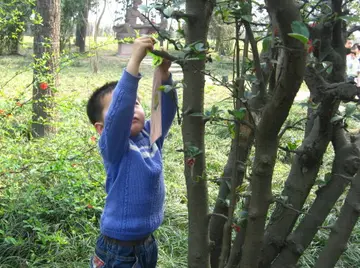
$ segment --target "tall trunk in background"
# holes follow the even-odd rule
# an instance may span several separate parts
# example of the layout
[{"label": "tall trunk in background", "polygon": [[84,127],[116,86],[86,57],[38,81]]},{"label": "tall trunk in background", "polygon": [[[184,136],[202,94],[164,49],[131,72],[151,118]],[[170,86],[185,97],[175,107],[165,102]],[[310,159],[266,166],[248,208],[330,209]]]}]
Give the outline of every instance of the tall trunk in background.
[{"label": "tall trunk in background", "polygon": [[36,25],[34,33],[34,52],[35,56],[34,61],[35,66],[34,71],[33,102],[33,114],[32,135],[35,137],[42,137],[46,135],[51,131],[51,127],[48,123],[50,116],[50,111],[53,105],[52,102],[52,91],[57,85],[57,71],[59,55],[60,27],[60,0],[37,0],[37,12],[39,13],[43,20],[42,24]]},{"label": "tall trunk in background", "polygon": [[[104,4],[103,9],[97,21],[96,22],[94,33],[94,41],[95,47],[97,46],[97,38],[99,34],[99,30],[101,21],[105,11],[107,3],[107,0],[104,0]],[[99,60],[98,49],[96,47],[95,49],[95,56],[91,59],[92,63],[93,72],[96,73],[98,72],[98,66]]]},{"label": "tall trunk in background", "polygon": [[[185,168],[184,172],[186,180],[188,201],[189,228],[188,233],[188,267],[195,268],[210,268],[210,262],[208,226],[209,221],[207,181],[205,167],[205,157],[204,134],[205,124],[202,117],[190,116],[194,113],[199,113],[203,114],[205,77],[204,79],[205,60],[198,60],[194,61],[188,61],[183,65],[184,79],[183,106],[183,117],[182,132],[184,147],[184,152]],[[213,0],[186,0],[187,30],[186,43],[189,44],[199,41],[206,45],[209,23],[215,3]]]},{"label": "tall trunk in background", "polygon": [[85,0],[84,3],[83,11],[79,13],[78,23],[76,27],[76,46],[80,47],[79,48],[79,52],[81,53],[84,53],[85,51],[87,30],[88,22],[89,8],[90,10],[89,0]]}]

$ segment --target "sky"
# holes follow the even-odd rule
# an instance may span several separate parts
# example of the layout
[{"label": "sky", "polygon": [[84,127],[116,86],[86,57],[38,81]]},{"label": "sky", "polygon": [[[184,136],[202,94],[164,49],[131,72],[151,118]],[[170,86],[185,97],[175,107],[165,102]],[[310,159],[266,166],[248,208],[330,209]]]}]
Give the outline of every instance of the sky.
[{"label": "sky", "polygon": [[[115,3],[115,1],[107,1],[110,3],[108,3],[103,17],[101,21],[101,27],[109,26],[113,26],[115,20],[117,16],[117,14],[115,14],[115,10],[119,10],[121,7],[119,3]],[[96,14],[92,11],[90,11],[89,16],[89,22],[91,22],[91,23],[96,21],[99,14]],[[103,8],[103,3],[102,0],[99,9],[100,10],[104,9]]]}]

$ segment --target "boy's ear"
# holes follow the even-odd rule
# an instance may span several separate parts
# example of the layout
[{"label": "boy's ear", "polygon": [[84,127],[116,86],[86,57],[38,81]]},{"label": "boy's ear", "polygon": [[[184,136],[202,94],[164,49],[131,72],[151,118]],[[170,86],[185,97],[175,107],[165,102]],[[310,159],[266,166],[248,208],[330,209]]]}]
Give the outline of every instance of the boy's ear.
[{"label": "boy's ear", "polygon": [[99,122],[96,122],[94,125],[95,128],[98,134],[101,135],[104,127],[103,123]]}]

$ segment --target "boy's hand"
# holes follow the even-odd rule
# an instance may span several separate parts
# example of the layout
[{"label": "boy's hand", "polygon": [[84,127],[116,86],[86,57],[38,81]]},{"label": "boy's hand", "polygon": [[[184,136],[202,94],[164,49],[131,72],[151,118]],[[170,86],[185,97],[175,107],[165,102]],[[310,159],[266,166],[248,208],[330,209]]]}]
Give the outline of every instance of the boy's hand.
[{"label": "boy's hand", "polygon": [[142,37],[135,39],[132,49],[132,54],[128,63],[127,68],[127,72],[135,76],[139,75],[139,67],[142,60],[143,60],[147,53],[147,51],[152,51],[155,43],[155,39],[151,37]]}]

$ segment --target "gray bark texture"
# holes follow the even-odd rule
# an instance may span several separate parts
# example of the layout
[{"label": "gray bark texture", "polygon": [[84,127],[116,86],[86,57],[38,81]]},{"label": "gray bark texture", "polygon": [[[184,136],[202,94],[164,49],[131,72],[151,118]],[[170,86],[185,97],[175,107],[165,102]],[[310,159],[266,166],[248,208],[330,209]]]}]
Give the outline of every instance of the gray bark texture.
[{"label": "gray bark texture", "polygon": [[[184,81],[185,84],[183,94],[183,115],[182,133],[184,146],[185,174],[187,188],[188,204],[189,225],[188,234],[188,267],[193,268],[201,267],[206,268],[210,268],[210,251],[208,225],[209,225],[207,182],[205,164],[204,131],[205,127],[203,118],[190,115],[194,113],[199,113],[203,114],[205,77],[204,79],[205,60],[198,60],[196,61],[187,62],[183,65]],[[206,45],[209,23],[215,1],[193,0],[186,0],[186,13],[192,15],[187,21],[187,30],[186,43],[189,44],[199,41]],[[187,160],[191,157],[189,154],[190,147],[195,147],[201,152],[194,157],[195,161],[194,165],[188,165]]]},{"label": "gray bark texture", "polygon": [[349,182],[345,177],[353,177],[360,165],[360,143],[350,142],[347,138],[344,131],[341,126],[338,125],[333,135],[332,141],[335,151],[335,158],[333,164],[330,180],[316,192],[317,196],[311,207],[294,232],[287,238],[286,245],[275,260],[271,267],[274,268],[279,268],[294,267],[303,253],[310,244],[319,229],[323,223],[338,199],[344,191]]},{"label": "gray bark texture", "polygon": [[[60,29],[60,0],[38,0],[36,8],[37,11],[41,16],[44,22],[40,25],[36,25],[34,33],[34,44],[35,64],[44,57],[47,60],[45,66],[39,66],[34,69],[33,104],[33,116],[32,133],[33,137],[43,137],[53,130],[49,124],[44,124],[44,121],[48,121],[50,118],[49,110],[52,106],[52,102],[51,98],[52,94],[52,89],[57,86],[57,71],[59,55]],[[39,85],[41,82],[46,82],[48,86],[47,90],[40,89]]]},{"label": "gray bark texture", "polygon": [[284,58],[280,67],[282,69],[276,82],[272,99],[266,105],[263,112],[262,117],[255,133],[255,156],[251,181],[251,196],[246,234],[240,266],[242,268],[253,268],[258,266],[262,248],[265,222],[269,206],[273,198],[271,191],[272,176],[275,163],[278,145],[278,134],[280,129],[287,117],[292,104],[302,82],[304,73],[306,57],[304,46],[298,41],[287,35],[292,32],[291,23],[296,20],[300,20],[300,16],[299,11],[294,1],[283,1],[281,7],[276,0],[266,1],[269,13],[274,14],[279,24],[281,36],[285,47],[289,48],[289,50],[284,50]]}]

